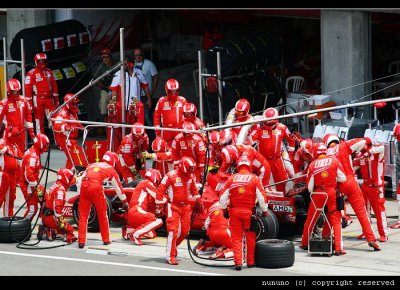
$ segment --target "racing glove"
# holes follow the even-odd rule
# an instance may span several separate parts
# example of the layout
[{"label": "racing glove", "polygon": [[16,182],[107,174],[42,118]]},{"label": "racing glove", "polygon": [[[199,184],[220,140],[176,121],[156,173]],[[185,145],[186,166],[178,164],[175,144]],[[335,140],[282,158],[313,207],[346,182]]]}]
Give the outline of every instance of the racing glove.
[{"label": "racing glove", "polygon": [[57,221],[58,225],[61,229],[65,229],[65,223],[64,218],[63,216],[59,216],[58,218],[57,216]]}]

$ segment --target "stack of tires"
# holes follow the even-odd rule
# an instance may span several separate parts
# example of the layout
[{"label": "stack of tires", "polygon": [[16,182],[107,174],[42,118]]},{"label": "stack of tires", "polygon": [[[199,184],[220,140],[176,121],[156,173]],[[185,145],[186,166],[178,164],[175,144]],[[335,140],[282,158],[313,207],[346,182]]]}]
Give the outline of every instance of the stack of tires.
[{"label": "stack of tires", "polygon": [[220,51],[221,61],[221,74],[225,77],[249,72],[269,66],[279,65],[281,61],[281,45],[278,39],[270,33],[266,32],[258,32],[247,36],[243,36],[237,39],[223,40],[218,42],[208,51],[206,61],[208,72],[213,74],[217,74],[217,51]]},{"label": "stack of tires", "polygon": [[[90,46],[91,42],[89,33],[85,26],[80,22],[76,20],[68,20],[47,25],[24,29],[18,32],[12,42],[10,48],[11,57],[15,60],[21,60],[20,40],[24,38],[24,44],[26,67],[26,73],[35,66],[34,61],[35,54],[42,52],[46,54],[48,59],[48,67],[52,69],[59,89],[60,101],[62,103],[63,97],[66,93],[71,92],[73,93],[78,91],[90,81],[91,77],[88,71],[89,67],[86,61],[90,50]],[[21,72],[19,71],[14,77],[18,78],[21,82]]]},{"label": "stack of tires", "polygon": [[[228,80],[223,82],[222,100],[223,120],[225,117],[234,106],[237,100],[244,98],[249,101],[252,114],[253,113],[263,111],[264,102],[266,93],[273,93],[268,96],[266,107],[275,106],[282,97],[284,93],[284,89],[275,77],[271,73],[264,71],[255,73],[254,75]],[[209,122],[216,123],[218,120],[218,94],[205,92],[202,96],[205,96],[205,115]]]},{"label": "stack of tires", "polygon": [[[251,112],[259,112],[263,109],[265,96],[266,91],[272,93],[268,98],[267,106],[275,106],[284,93],[284,89],[273,74],[265,69],[274,66],[281,65],[281,45],[278,39],[271,34],[266,32],[258,32],[235,39],[223,40],[216,43],[207,53],[206,62],[208,73],[217,74],[217,52],[220,51],[221,70],[222,78],[245,74],[239,78],[232,78],[223,82],[222,102],[223,118],[234,106],[237,100],[241,98],[245,98],[249,101],[251,108]],[[205,92],[206,99],[205,108],[206,122],[216,123],[218,120],[218,94]]]}]

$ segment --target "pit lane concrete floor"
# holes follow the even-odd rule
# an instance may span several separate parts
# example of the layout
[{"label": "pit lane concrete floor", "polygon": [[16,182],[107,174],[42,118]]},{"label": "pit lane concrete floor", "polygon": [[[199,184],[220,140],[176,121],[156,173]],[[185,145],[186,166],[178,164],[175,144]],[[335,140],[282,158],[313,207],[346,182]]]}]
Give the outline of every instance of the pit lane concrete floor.
[{"label": "pit lane concrete floor", "polygon": [[[356,236],[361,232],[357,219],[353,216],[354,223],[343,230],[344,249],[348,252],[343,256],[311,256],[306,252],[298,248],[300,238],[296,236],[293,240],[295,245],[295,262],[292,267],[278,269],[248,268],[244,267],[242,271],[235,271],[232,267],[226,268],[219,268],[197,265],[190,259],[185,240],[178,248],[178,266],[167,265],[165,261],[165,253],[166,237],[160,237],[150,240],[144,240],[144,246],[136,246],[130,241],[122,240],[120,225],[112,223],[110,228],[113,244],[106,246],[102,245],[100,233],[88,233],[86,247],[79,250],[77,243],[59,248],[43,250],[28,250],[16,248],[16,244],[0,244],[0,275],[78,275],[97,275],[101,276],[108,275],[170,276],[175,275],[232,275],[283,276],[326,275],[381,275],[385,276],[400,275],[400,229],[389,229],[389,241],[381,244],[382,251],[374,252],[367,244],[365,240],[357,240]],[[65,157],[61,151],[53,149],[51,153],[50,168],[57,169],[65,165]],[[386,203],[389,224],[397,221],[397,207],[396,202],[391,200]],[[52,246],[64,244],[60,241],[42,241],[37,245],[41,247]],[[23,204],[23,197],[18,187],[15,211]],[[49,173],[49,185],[53,183],[56,177],[55,173]],[[36,242],[37,227],[33,232],[32,238],[28,243]],[[68,197],[74,196],[77,192],[69,192]],[[198,241],[193,240],[191,244],[193,248]],[[202,261],[211,264],[223,264],[215,262]],[[42,157],[43,165],[46,156]],[[352,214],[351,206],[348,213]],[[19,215],[24,214],[24,208]],[[224,264],[233,264],[231,261]],[[376,224],[372,225],[376,230]]]}]

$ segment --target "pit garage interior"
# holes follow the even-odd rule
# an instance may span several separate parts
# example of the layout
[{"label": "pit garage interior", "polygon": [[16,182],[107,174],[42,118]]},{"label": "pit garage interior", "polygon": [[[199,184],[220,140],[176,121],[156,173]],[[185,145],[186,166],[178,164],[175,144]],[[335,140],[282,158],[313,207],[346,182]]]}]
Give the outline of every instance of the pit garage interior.
[{"label": "pit garage interior", "polygon": [[[181,94],[199,107],[199,64],[198,51],[201,51],[203,73],[216,74],[216,58],[209,56],[219,50],[211,51],[214,44],[204,43],[209,33],[217,29],[223,41],[230,41],[239,45],[242,37],[265,33],[274,52],[267,61],[265,66],[234,67],[222,74],[222,104],[223,120],[239,98],[244,97],[251,102],[251,112],[261,114],[266,107],[290,104],[281,108],[280,113],[292,113],[304,111],[328,104],[332,106],[377,99],[399,96],[400,82],[397,75],[400,71],[400,13],[395,10],[316,10],[265,9],[260,10],[110,10],[50,9],[46,10],[14,9],[0,9],[0,41],[3,48],[3,36],[6,40],[8,60],[18,55],[18,40],[13,51],[12,43],[15,37],[21,30],[75,19],[85,27],[91,40],[85,50],[65,58],[61,57],[49,58],[49,68],[61,70],[63,79],[60,83],[60,98],[69,92],[76,92],[92,81],[101,62],[100,51],[105,48],[111,49],[114,60],[119,60],[119,30],[124,27],[125,45],[125,54],[133,58],[133,48],[143,46],[146,57],[154,62],[158,70],[159,83],[155,96],[164,96],[164,82],[173,77],[181,83]],[[324,113],[312,119],[306,117],[292,118],[284,120],[291,130],[299,131],[304,137],[313,137],[318,140],[327,132],[336,133],[344,139],[367,136],[378,142],[385,144],[387,177],[386,181],[387,212],[393,223],[398,216],[397,205],[394,199],[399,175],[397,161],[398,144],[391,134],[400,105],[391,103],[379,109],[370,106]],[[101,260],[99,271],[89,270],[89,276],[107,272],[107,267],[117,267],[122,275],[140,275],[231,275],[235,273],[226,269],[216,270],[192,264],[188,254],[183,254],[183,261],[176,272],[158,262],[158,257],[163,257],[164,241],[161,237],[151,243],[150,252],[120,242],[120,228],[115,226],[111,228],[114,243],[109,247],[108,256],[103,256],[102,249],[96,249],[96,238],[99,234],[90,233],[88,245],[95,246],[88,260]],[[332,260],[321,262],[318,256],[309,256],[296,248],[296,265],[290,268],[273,270],[267,274],[261,269],[243,272],[239,275],[308,275],[303,269],[307,266],[313,275],[342,275],[345,267],[352,267],[348,275],[375,275],[400,274],[400,268],[390,253],[398,252],[393,244],[385,243],[375,266],[365,266],[372,255],[364,249],[368,248],[354,237],[360,230],[359,224],[355,222],[343,232],[345,241],[354,252],[343,257],[344,265]],[[81,94],[80,120],[101,121],[98,105],[100,90],[96,85]],[[205,77],[200,86],[203,93],[203,121],[210,126],[219,124],[218,93],[207,90]],[[38,259],[45,259],[54,254],[71,258],[71,264],[81,257],[77,252],[67,251],[67,247],[48,252]],[[23,256],[24,250],[1,247],[0,252],[23,262],[30,256]],[[85,69],[69,77],[63,69],[77,62],[83,63]],[[0,50],[0,77],[1,87],[0,98],[4,98],[4,53]],[[21,77],[20,65],[9,64],[7,68],[7,77]],[[89,139],[105,139],[104,130],[89,130]],[[294,88],[286,81],[291,77],[302,77],[304,81],[300,87]],[[64,162],[61,152],[55,152],[53,156],[59,160],[53,162],[50,167],[60,168]],[[73,270],[67,270],[67,274],[79,275],[79,269],[85,269],[85,262]],[[390,230],[392,241],[399,241],[397,230]],[[26,58],[26,71],[33,67],[33,59]],[[118,255],[131,257],[130,262],[118,260]],[[141,265],[147,261],[152,268],[147,272]],[[10,267],[10,275],[17,275],[17,268]],[[185,245],[180,248],[180,253],[186,251]],[[246,57],[245,47],[239,47]],[[56,243],[44,241],[47,246]],[[236,61],[242,54],[237,52]],[[242,63],[255,61],[245,59]]]}]

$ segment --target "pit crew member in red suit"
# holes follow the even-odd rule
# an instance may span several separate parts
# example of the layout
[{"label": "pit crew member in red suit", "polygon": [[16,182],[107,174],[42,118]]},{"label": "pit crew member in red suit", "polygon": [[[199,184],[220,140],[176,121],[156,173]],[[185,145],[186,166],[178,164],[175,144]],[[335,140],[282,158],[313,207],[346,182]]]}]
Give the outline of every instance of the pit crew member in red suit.
[{"label": "pit crew member in red suit", "polygon": [[[270,166],[272,175],[271,184],[286,180],[289,178],[287,171],[286,171],[283,158],[289,158],[293,161],[293,153],[294,155],[296,137],[292,134],[284,124],[278,123],[278,120],[272,118],[280,116],[278,112],[275,108],[267,108],[262,116],[265,118],[271,118],[271,120],[257,126],[257,129],[253,130],[251,136],[252,141],[258,142],[259,152],[267,159]],[[277,191],[285,192],[288,183],[282,183],[275,186]],[[289,156],[283,156],[283,152],[282,146],[284,146],[283,142],[285,139],[288,143],[287,149]]]},{"label": "pit crew member in red suit", "polygon": [[[183,121],[183,108],[187,101],[183,96],[179,96],[180,85],[177,80],[173,79],[169,79],[165,85],[165,90],[167,95],[160,98],[157,103],[154,113],[154,127],[175,128],[180,128]],[[172,144],[172,142],[175,136],[179,134],[179,131],[156,130],[156,135],[162,137],[167,143],[170,147]]]},{"label": "pit crew member in red suit", "polygon": [[44,196],[43,186],[39,185],[39,174],[42,167],[40,157],[41,154],[48,151],[49,145],[50,143],[48,137],[45,135],[40,133],[36,135],[34,140],[34,144],[26,151],[22,159],[21,168],[20,187],[26,201],[27,209],[24,215],[25,218],[32,220],[36,214],[38,210],[38,203]]},{"label": "pit crew member in red suit", "polygon": [[78,235],[79,248],[85,247],[88,219],[90,210],[92,203],[93,203],[97,213],[103,245],[111,244],[109,229],[109,224],[107,214],[107,206],[106,197],[103,190],[103,182],[109,180],[113,186],[119,199],[122,201],[124,209],[128,209],[129,205],[127,201],[126,196],[123,191],[118,175],[114,168],[118,162],[118,155],[114,152],[108,151],[103,155],[102,162],[93,163],[88,166],[81,178],[80,191],[80,197],[78,210],[79,214]]},{"label": "pit crew member in red suit", "polygon": [[194,173],[196,182],[201,182],[204,171],[206,151],[206,148],[203,139],[198,135],[187,131],[196,129],[192,123],[184,121],[181,128],[186,130],[182,132],[175,136],[171,146],[173,163],[175,168],[179,164],[181,157],[190,157],[197,161],[197,167]]},{"label": "pit crew member in red suit", "polygon": [[[66,94],[64,98],[64,102],[70,102],[63,107],[62,106],[61,110],[54,114],[52,117],[59,120],[53,121],[53,128],[55,140],[57,145],[65,154],[67,158],[65,167],[74,171],[76,166],[83,167],[87,167],[88,163],[85,155],[83,152],[83,148],[79,145],[78,140],[80,130],[84,128],[82,124],[78,123],[68,122],[63,121],[63,119],[70,120],[79,120],[77,113],[80,111],[77,105],[79,102],[78,96],[74,98],[74,94]],[[68,100],[73,99],[72,101]]]},{"label": "pit crew member in red suit", "polygon": [[[250,110],[250,104],[247,100],[247,99],[242,98],[237,101],[233,110],[234,110],[234,115],[232,111],[228,114],[228,116],[226,122],[226,124],[230,124],[234,118],[233,123],[237,123],[254,120],[253,119],[253,115],[249,114]],[[228,129],[231,130],[233,134],[233,141],[236,143],[238,137],[240,132],[243,127],[244,126],[239,126]],[[250,139],[246,138],[244,142],[244,144],[252,145],[251,144]],[[246,135],[250,136],[251,133],[250,133],[252,129],[250,129],[248,134]],[[255,129],[255,126],[250,127]]]},{"label": "pit crew member in red suit", "polygon": [[4,133],[4,137],[0,141],[0,208],[4,203],[3,212],[3,216],[9,217],[14,215],[14,202],[16,198],[16,182],[19,177],[20,173],[20,167],[21,163],[18,159],[22,154],[19,149],[16,143],[20,135],[17,128],[15,126],[14,128],[10,126],[11,127],[7,127]]},{"label": "pit crew member in red suit", "polygon": [[[34,135],[32,119],[32,115],[31,108],[28,101],[20,93],[21,89],[21,85],[19,81],[15,79],[10,79],[7,83],[7,98],[3,99],[0,103],[0,123],[3,123],[6,128],[10,126],[15,129],[13,130],[19,134],[19,135],[16,141],[19,150],[22,154],[25,152],[26,144],[25,128],[27,129],[32,140],[34,139]],[[23,156],[17,156],[21,158]]]},{"label": "pit crew member in red suit", "polygon": [[28,72],[25,79],[25,96],[30,104],[33,111],[36,129],[36,133],[44,133],[44,118],[52,112],[55,108],[59,106],[59,101],[58,86],[51,69],[47,68],[47,55],[44,53],[37,53],[34,58],[36,67]]},{"label": "pit crew member in red suit", "polygon": [[173,265],[177,265],[176,257],[178,253],[177,251],[177,247],[186,237],[190,228],[190,218],[191,210],[189,202],[191,198],[202,205],[201,198],[199,194],[192,174],[196,168],[196,162],[190,157],[182,157],[181,161],[176,169],[166,174],[162,180],[160,185],[157,190],[157,195],[156,203],[160,204],[164,203],[164,198],[167,198],[166,214],[166,223],[168,234],[167,240],[166,255],[167,263]]},{"label": "pit crew member in red suit", "polygon": [[250,161],[252,166],[252,173],[258,176],[264,187],[268,187],[271,173],[271,170],[268,162],[263,155],[259,153],[256,149],[249,145],[228,145],[222,149],[221,154],[223,163],[220,168],[220,172],[229,173],[229,168],[235,165],[240,156],[246,155]]},{"label": "pit crew member in red suit", "polygon": [[45,197],[45,205],[42,209],[42,213],[41,215],[44,228],[48,228],[48,233],[51,233],[51,230],[64,233],[65,237],[64,241],[70,244],[76,241],[77,239],[74,234],[74,228],[69,223],[65,221],[63,213],[63,209],[66,201],[66,193],[69,187],[76,184],[76,179],[73,172],[71,170],[64,168],[66,169],[59,169],[57,173],[57,178],[56,182],[50,188],[48,192]]},{"label": "pit crew member in red suit", "polygon": [[267,216],[268,205],[266,195],[263,187],[258,177],[251,173],[251,164],[249,160],[246,156],[242,156],[239,160],[237,166],[239,172],[230,176],[221,191],[220,202],[221,207],[224,212],[225,217],[229,216],[229,228],[231,232],[235,266],[235,270],[241,270],[242,266],[243,240],[243,236],[245,236],[247,245],[247,267],[253,267],[255,263],[254,258],[256,237],[255,232],[249,231],[252,213],[255,211],[255,206],[257,199],[265,217]]},{"label": "pit crew member in red suit", "polygon": [[162,177],[164,177],[166,173],[167,173],[172,170],[173,170],[172,157],[172,151],[171,149],[165,141],[165,140],[160,137],[156,137],[152,143],[152,149],[154,153],[143,152],[143,156],[144,158],[154,160],[155,163],[156,161],[156,167],[160,172]]},{"label": "pit crew member in red suit", "polygon": [[[312,202],[311,202],[308,210],[306,222],[305,221],[300,248],[304,249],[308,249],[309,237],[313,231],[313,229],[320,214],[316,210],[316,208],[322,208],[325,201],[328,209],[327,216],[334,233],[335,255],[343,255],[347,253],[343,249],[341,221],[341,213],[337,208],[336,194],[337,182],[341,183],[346,181],[344,170],[337,159],[333,156],[326,156],[327,147],[323,144],[320,144],[316,151],[317,159],[311,162],[308,168],[307,175],[307,186],[310,193],[318,192],[311,196]],[[327,195],[317,194],[319,192],[328,194]]]},{"label": "pit crew member in red suit", "polygon": [[149,169],[145,175],[145,179],[138,184],[134,190],[131,197],[127,219],[129,224],[136,230],[130,235],[130,239],[137,245],[144,245],[140,238],[141,236],[146,234],[149,232],[153,232],[152,236],[155,236],[155,230],[163,224],[162,219],[156,217],[154,209],[156,208],[155,204],[157,187],[162,179],[160,172],[156,169]]},{"label": "pit crew member in red suit", "polygon": [[[118,150],[120,164],[119,169],[124,179],[126,185],[132,182],[136,179],[141,179],[141,176],[139,172],[145,169],[145,163],[142,162],[142,153],[148,150],[149,142],[148,136],[145,132],[144,128],[132,127],[131,133],[125,136],[122,141]],[[143,123],[137,122],[132,125],[137,126],[143,126]]]},{"label": "pit crew member in red suit", "polygon": [[338,136],[331,134],[327,134],[323,137],[323,141],[326,145],[328,149],[327,154],[329,156],[335,156],[343,167],[347,180],[339,185],[339,191],[345,194],[353,209],[360,223],[369,245],[371,247],[376,251],[380,250],[379,244],[376,242],[376,238],[370,222],[368,218],[362,193],[354,175],[351,157],[353,153],[365,153],[369,151],[372,145],[371,139],[367,137],[361,138],[356,138],[348,141],[340,142]]},{"label": "pit crew member in red suit", "polygon": [[203,251],[212,246],[216,246],[218,247],[217,251],[209,258],[217,259],[218,258],[233,258],[232,244],[231,233],[229,229],[229,220],[223,216],[223,211],[220,206],[219,201],[216,201],[208,210],[208,215],[205,221],[203,229],[206,230],[206,233],[210,240],[211,241],[204,242],[204,240],[200,240],[198,245],[196,247],[196,252]]},{"label": "pit crew member in red suit", "polygon": [[[387,224],[387,220],[385,208],[384,183],[384,145],[373,145],[368,152],[359,156],[361,157],[353,162],[355,169],[358,167],[363,183],[360,188],[363,194],[365,204],[367,209],[368,215],[370,218],[370,208],[372,207],[377,221],[377,225],[380,236],[379,242],[386,242],[388,238]],[[358,237],[363,239],[363,233]]]}]

